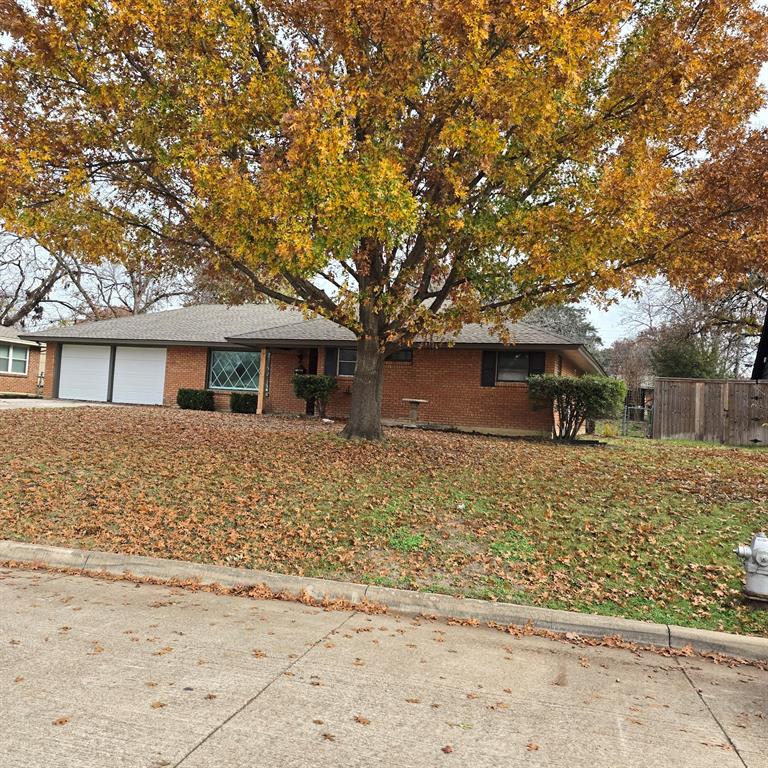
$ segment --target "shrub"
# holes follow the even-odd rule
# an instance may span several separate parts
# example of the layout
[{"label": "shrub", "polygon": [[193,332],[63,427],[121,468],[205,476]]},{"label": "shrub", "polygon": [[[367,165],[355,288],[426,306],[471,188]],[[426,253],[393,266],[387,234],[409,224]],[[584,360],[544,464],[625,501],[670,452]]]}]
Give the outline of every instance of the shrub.
[{"label": "shrub", "polygon": [[178,390],[177,397],[177,403],[180,408],[193,410],[210,411],[214,411],[214,403],[213,392],[202,389],[197,389],[183,388]]},{"label": "shrub", "polygon": [[556,434],[559,439],[575,439],[586,419],[612,418],[618,415],[625,399],[627,390],[624,382],[614,378],[590,375],[579,377],[572,377],[548,375],[537,375],[529,377],[529,396],[536,401],[553,406],[558,417]]},{"label": "shrub", "polygon": [[308,402],[315,401],[317,406],[320,417],[325,417],[326,408],[329,397],[337,387],[337,383],[335,378],[323,375],[303,374],[296,374],[293,378],[293,389],[297,397]]},{"label": "shrub", "polygon": [[258,399],[258,395],[246,393],[240,393],[234,392],[230,394],[230,410],[235,413],[255,414],[257,411]]}]

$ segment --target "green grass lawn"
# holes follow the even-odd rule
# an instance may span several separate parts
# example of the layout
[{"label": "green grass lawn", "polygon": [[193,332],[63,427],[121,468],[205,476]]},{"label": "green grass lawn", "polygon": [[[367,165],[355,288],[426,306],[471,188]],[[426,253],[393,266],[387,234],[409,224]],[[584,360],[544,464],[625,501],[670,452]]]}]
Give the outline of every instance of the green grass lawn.
[{"label": "green grass lawn", "polygon": [[768,452],[761,450],[657,443],[641,439],[614,440],[596,447],[391,429],[384,445],[350,444],[338,437],[338,426],[240,415],[185,412],[168,409],[114,408],[0,412],[0,429],[7,438],[0,447],[0,537],[235,565],[615,615],[768,636],[768,613],[745,605],[740,596],[743,573],[731,549],[768,524]]}]

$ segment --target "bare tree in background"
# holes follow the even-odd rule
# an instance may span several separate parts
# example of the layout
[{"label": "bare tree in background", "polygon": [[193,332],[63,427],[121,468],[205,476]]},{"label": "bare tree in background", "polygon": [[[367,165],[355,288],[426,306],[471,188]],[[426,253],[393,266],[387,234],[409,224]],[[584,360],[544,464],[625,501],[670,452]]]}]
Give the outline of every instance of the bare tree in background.
[{"label": "bare tree in background", "polygon": [[647,386],[652,376],[651,354],[652,338],[651,332],[645,331],[632,338],[625,338],[615,341],[606,353],[608,372],[623,379],[631,393],[638,392],[643,386]]},{"label": "bare tree in background", "polygon": [[136,258],[124,265],[105,260],[95,264],[87,262],[72,254],[53,253],[36,241],[0,230],[0,326],[20,326],[59,321],[64,323],[141,314],[179,304],[196,301],[197,279],[195,270],[181,271],[176,267],[169,269],[162,256],[149,252],[137,252]]},{"label": "bare tree in background", "polygon": [[0,232],[0,325],[7,326],[23,325],[28,322],[39,320],[43,312],[43,306],[49,299],[55,287],[61,279],[64,272],[60,262],[41,246],[9,233]]},{"label": "bare tree in background", "polygon": [[626,313],[624,325],[636,334],[658,335],[663,332],[673,332],[677,337],[716,351],[723,367],[735,378],[744,375],[752,364],[768,306],[768,281],[762,275],[754,275],[737,289],[712,301],[698,300],[685,291],[671,287],[665,283],[657,283],[649,286]]},{"label": "bare tree in background", "polygon": [[189,300],[193,285],[192,278],[187,274],[138,261],[132,266],[119,265],[106,261],[96,264],[83,263],[72,257],[60,259],[63,272],[62,281],[51,304],[61,320],[92,320],[143,314],[150,311],[163,309]]}]

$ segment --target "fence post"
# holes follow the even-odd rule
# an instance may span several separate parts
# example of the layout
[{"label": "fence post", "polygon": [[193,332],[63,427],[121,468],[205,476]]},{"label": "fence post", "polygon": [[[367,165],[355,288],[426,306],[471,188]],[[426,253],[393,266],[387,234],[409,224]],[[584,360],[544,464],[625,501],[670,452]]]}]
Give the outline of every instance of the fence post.
[{"label": "fence post", "polygon": [[662,439],[661,424],[665,406],[663,401],[664,395],[664,384],[661,380],[657,379],[655,383],[654,391],[653,414],[652,428],[651,435],[653,439]]},{"label": "fence post", "polygon": [[694,388],[694,432],[696,440],[703,440],[704,436],[704,399],[703,394],[704,390],[704,386],[703,382],[696,382]]}]

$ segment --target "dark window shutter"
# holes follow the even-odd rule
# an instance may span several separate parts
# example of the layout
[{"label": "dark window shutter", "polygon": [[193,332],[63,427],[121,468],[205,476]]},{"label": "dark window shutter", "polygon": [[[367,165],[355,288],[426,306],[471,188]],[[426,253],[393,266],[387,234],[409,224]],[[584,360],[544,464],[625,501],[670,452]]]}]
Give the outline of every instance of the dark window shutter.
[{"label": "dark window shutter", "polygon": [[325,375],[335,377],[337,374],[337,370],[338,348],[326,347],[325,352],[325,358],[324,369]]},{"label": "dark window shutter", "polygon": [[496,383],[496,363],[497,353],[494,351],[483,351],[482,354],[481,381],[481,387],[494,387]]},{"label": "dark window shutter", "polygon": [[529,354],[529,375],[540,374],[545,374],[545,351],[531,351]]}]

